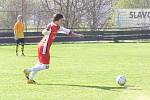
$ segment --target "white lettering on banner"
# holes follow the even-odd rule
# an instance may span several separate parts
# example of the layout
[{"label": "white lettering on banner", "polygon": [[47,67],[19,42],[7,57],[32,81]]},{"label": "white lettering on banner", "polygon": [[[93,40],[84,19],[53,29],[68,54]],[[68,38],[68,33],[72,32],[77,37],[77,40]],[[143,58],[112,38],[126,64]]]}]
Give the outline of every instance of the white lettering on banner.
[{"label": "white lettering on banner", "polygon": [[121,27],[143,27],[150,26],[150,9],[117,9],[115,13],[115,20],[116,26]]}]

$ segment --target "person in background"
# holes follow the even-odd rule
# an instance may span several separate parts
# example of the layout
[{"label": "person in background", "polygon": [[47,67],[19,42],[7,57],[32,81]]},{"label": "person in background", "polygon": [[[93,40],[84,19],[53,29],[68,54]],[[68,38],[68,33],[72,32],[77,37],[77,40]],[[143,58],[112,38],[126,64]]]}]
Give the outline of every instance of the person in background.
[{"label": "person in background", "polygon": [[16,54],[18,57],[18,49],[20,43],[21,45],[21,50],[23,57],[24,55],[24,26],[23,19],[22,15],[18,15],[17,20],[17,21],[14,26],[14,37],[16,41]]}]

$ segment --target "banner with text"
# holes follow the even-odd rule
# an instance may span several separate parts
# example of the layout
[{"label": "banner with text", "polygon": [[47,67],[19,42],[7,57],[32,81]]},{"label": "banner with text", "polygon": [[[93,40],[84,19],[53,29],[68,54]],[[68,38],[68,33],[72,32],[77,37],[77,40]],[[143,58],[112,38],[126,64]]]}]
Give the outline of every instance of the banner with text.
[{"label": "banner with text", "polygon": [[149,28],[150,24],[150,9],[116,9],[115,14],[115,20],[116,26],[121,28],[128,27],[142,27]]}]

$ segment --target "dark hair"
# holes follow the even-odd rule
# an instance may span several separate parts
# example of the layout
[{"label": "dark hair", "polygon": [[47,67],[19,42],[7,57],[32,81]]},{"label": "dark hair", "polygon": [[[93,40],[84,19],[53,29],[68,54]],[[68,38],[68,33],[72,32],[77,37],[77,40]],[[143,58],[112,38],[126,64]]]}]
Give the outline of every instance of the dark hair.
[{"label": "dark hair", "polygon": [[64,18],[62,14],[55,14],[53,17],[53,22],[56,21],[60,20],[60,19]]}]

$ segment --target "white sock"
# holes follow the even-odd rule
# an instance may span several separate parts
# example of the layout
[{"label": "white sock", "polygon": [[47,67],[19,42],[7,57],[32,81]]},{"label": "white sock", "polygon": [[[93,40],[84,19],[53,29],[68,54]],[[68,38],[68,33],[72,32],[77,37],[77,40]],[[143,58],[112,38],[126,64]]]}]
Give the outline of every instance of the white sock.
[{"label": "white sock", "polygon": [[36,72],[42,70],[50,68],[49,67],[49,65],[47,64],[37,64],[37,65],[33,67],[28,69],[29,72]]},{"label": "white sock", "polygon": [[38,71],[32,71],[29,76],[29,80],[33,80],[34,77],[37,72]]},{"label": "white sock", "polygon": [[47,64],[37,64],[37,65],[33,67],[28,69],[29,73],[30,71],[29,80],[33,80],[34,77],[37,72],[42,70],[50,68],[49,67],[49,65]]}]

